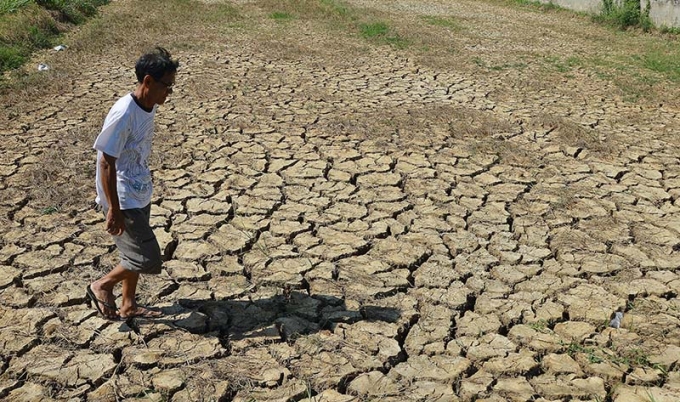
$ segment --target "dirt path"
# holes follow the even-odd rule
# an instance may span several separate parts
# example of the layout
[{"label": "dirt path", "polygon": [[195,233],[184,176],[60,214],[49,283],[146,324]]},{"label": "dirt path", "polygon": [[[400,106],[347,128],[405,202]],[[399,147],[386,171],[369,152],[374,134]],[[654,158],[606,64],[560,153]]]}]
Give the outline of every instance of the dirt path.
[{"label": "dirt path", "polygon": [[[32,88],[6,96],[0,132],[0,222],[0,398],[19,401],[79,400],[266,401],[675,401],[680,399],[680,254],[680,233],[677,85],[657,79],[646,90],[668,92],[662,100],[637,99],[590,62],[604,53],[614,58],[654,39],[613,33],[578,16],[480,1],[350,1],[344,10],[311,7],[312,0],[285,7],[272,0],[231,2],[241,18],[207,24],[187,16],[186,26],[153,25],[137,33],[140,45],[162,41],[183,63],[171,101],[158,113],[154,161],[155,196],[151,219],[167,258],[164,273],[141,282],[140,301],[163,308],[164,319],[108,323],[85,305],[84,287],[117,261],[112,241],[104,234],[101,214],[92,209],[94,157],[90,144],[113,100],[130,90],[136,42],[102,54],[85,47],[51,57],[55,67],[40,95]],[[146,2],[118,1],[105,7],[105,22],[138,15],[156,22],[177,10],[158,11],[158,0]],[[353,15],[387,22],[396,47],[358,35]],[[608,324],[616,311],[624,312],[619,329]]]}]

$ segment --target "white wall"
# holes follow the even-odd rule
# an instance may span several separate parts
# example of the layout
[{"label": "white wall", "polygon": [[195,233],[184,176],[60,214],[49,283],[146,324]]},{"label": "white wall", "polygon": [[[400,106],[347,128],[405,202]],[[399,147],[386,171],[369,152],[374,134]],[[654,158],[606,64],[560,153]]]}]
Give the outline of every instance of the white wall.
[{"label": "white wall", "polygon": [[651,6],[650,11],[650,17],[657,26],[673,27],[680,28],[680,0],[651,0],[650,3]]},{"label": "white wall", "polygon": [[[645,9],[648,1],[650,4],[650,18],[655,25],[659,27],[663,26],[668,27],[680,28],[680,0],[644,0],[640,0],[641,4],[641,9]],[[552,3],[568,9],[595,14],[601,12],[602,6],[602,0],[538,0],[542,3]]]},{"label": "white wall", "polygon": [[602,8],[602,0],[538,0],[542,3],[552,3],[564,8],[576,11],[592,13],[594,14],[600,12]]}]

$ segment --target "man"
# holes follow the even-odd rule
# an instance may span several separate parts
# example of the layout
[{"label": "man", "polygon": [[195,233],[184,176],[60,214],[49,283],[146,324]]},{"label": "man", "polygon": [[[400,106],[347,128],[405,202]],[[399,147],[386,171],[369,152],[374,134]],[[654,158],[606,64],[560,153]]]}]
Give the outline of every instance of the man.
[{"label": "man", "polygon": [[[93,303],[100,315],[110,319],[128,319],[134,317],[156,318],[160,313],[138,305],[135,297],[139,274],[157,274],[161,272],[162,264],[160,248],[149,223],[152,188],[151,174],[148,166],[153,134],[153,123],[158,105],[162,105],[171,93],[179,63],[173,60],[167,50],[159,47],[141,56],[134,67],[138,82],[135,91],[124,96],[115,103],[106,118],[102,130],[92,147],[98,151],[96,178],[97,197],[96,201],[102,208],[106,217],[106,231],[113,236],[121,259],[120,263],[105,276],[86,287],[88,303]],[[122,284],[122,298],[120,308],[116,307],[113,289],[118,282]]]}]

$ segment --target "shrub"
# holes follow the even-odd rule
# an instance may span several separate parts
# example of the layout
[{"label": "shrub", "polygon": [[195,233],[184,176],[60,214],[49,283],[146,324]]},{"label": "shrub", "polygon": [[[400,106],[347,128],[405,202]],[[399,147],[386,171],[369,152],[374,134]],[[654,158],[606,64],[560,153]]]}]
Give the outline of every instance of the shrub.
[{"label": "shrub", "polygon": [[596,17],[596,20],[616,27],[623,30],[632,27],[640,28],[646,32],[650,30],[653,25],[649,16],[649,11],[651,6],[648,0],[644,10],[641,9],[640,0],[603,0],[603,5],[601,14]]},{"label": "shrub", "polygon": [[24,63],[28,56],[35,50],[51,47],[54,43],[56,37],[71,25],[82,23],[89,17],[95,15],[99,6],[108,3],[108,0],[0,0],[0,74],[4,71],[17,68]]},{"label": "shrub", "polygon": [[20,50],[14,47],[0,45],[0,72],[3,71],[17,68],[22,65],[25,61],[25,57]]}]

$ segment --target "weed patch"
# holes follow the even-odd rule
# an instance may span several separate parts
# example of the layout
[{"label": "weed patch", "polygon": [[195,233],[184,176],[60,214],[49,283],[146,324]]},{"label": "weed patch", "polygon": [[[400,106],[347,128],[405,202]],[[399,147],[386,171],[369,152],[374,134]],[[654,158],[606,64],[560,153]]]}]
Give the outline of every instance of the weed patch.
[{"label": "weed patch", "polygon": [[526,62],[506,63],[495,65],[489,64],[480,57],[475,57],[471,59],[475,65],[483,69],[486,69],[492,71],[503,71],[511,69],[516,69],[520,70],[525,68],[528,66]]},{"label": "weed patch", "polygon": [[649,2],[644,10],[641,10],[639,0],[623,0],[619,1],[613,0],[603,0],[602,5],[602,12],[598,15],[594,17],[595,21],[624,30],[631,27],[639,28],[646,32],[652,29],[653,25],[649,16],[650,6]]},{"label": "weed patch", "polygon": [[407,48],[410,42],[400,35],[384,21],[371,21],[371,16],[351,7],[337,0],[294,0],[283,3],[272,0],[260,0],[257,4],[265,9],[273,11],[268,15],[274,20],[287,20],[289,15],[299,16],[300,19],[319,21],[327,25],[343,31],[357,33],[363,38],[377,44],[387,44],[400,49]]},{"label": "weed patch", "polygon": [[269,17],[275,19],[274,14],[284,17],[287,15],[296,16],[302,19],[313,20],[321,20],[332,23],[352,21],[357,19],[354,11],[347,6],[335,0],[292,0],[283,2],[275,0],[258,0],[257,4],[264,9],[270,11]]},{"label": "weed patch", "polygon": [[556,70],[561,73],[567,73],[571,71],[573,67],[581,65],[581,60],[577,57],[569,57],[565,59],[559,57],[551,56],[544,59],[550,65]]},{"label": "weed patch", "polygon": [[72,25],[82,23],[88,18],[96,14],[98,7],[109,2],[106,0],[37,0],[33,1],[21,0],[0,0],[0,73],[20,67],[28,58],[32,52],[52,46],[57,36],[70,29]]},{"label": "weed patch", "polygon": [[663,74],[671,80],[675,82],[680,81],[680,53],[671,51],[653,50],[639,56],[634,56],[634,59],[645,68],[652,71]]},{"label": "weed patch", "polygon": [[387,24],[384,22],[375,22],[373,23],[365,23],[359,25],[360,33],[363,38],[389,44],[399,48],[404,48],[408,46],[408,41],[391,31]]},{"label": "weed patch", "polygon": [[422,18],[427,24],[435,26],[447,28],[454,31],[461,31],[462,27],[451,17],[446,18],[434,16],[423,16]]},{"label": "weed patch", "polygon": [[12,46],[0,45],[0,71],[4,71],[17,68],[21,66],[25,62],[26,58],[25,54],[21,51],[22,50]]},{"label": "weed patch", "polygon": [[360,27],[361,34],[364,38],[368,39],[372,39],[378,37],[383,37],[387,35],[389,30],[387,24],[383,22],[376,22],[378,23],[365,24],[361,24]]},{"label": "weed patch", "polygon": [[12,13],[16,12],[23,7],[27,6],[33,0],[2,0],[0,3],[0,16],[5,14]]},{"label": "weed patch", "polygon": [[85,21],[86,19],[95,15],[98,7],[108,3],[108,0],[36,0],[36,3],[43,8],[57,12],[59,16],[67,21],[75,24],[79,24]]},{"label": "weed patch", "polygon": [[291,14],[286,12],[274,12],[270,14],[270,18],[279,21],[285,21],[293,19],[295,17]]},{"label": "weed patch", "polygon": [[346,18],[354,19],[354,17],[347,6],[335,0],[320,0],[320,3],[329,11],[341,17]]}]

